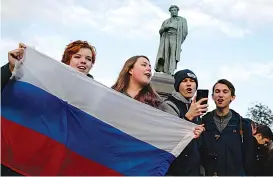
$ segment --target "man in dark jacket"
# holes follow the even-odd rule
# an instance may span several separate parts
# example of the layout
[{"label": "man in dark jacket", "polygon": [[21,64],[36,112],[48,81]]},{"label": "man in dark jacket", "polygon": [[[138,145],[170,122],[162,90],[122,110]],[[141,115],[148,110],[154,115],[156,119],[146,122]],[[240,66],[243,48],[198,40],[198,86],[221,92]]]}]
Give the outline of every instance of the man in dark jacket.
[{"label": "man in dark jacket", "polygon": [[[174,76],[175,81],[174,86],[175,90],[164,102],[170,106],[176,112],[177,116],[188,121],[198,124],[201,122],[199,116],[203,114],[202,112],[207,110],[208,105],[201,105],[201,102],[207,100],[206,98],[199,101],[195,103],[195,99],[191,100],[195,93],[198,86],[198,81],[196,75],[191,71],[187,69],[176,72]],[[200,158],[198,139],[193,139],[189,144],[171,165],[166,175],[171,176],[199,176],[200,174],[201,156]]]},{"label": "man in dark jacket", "polygon": [[206,131],[203,133],[202,138],[203,142],[202,147],[202,158],[205,169],[206,176],[234,176],[253,175],[252,171],[254,154],[254,148],[251,124],[248,120],[244,119],[235,111],[230,109],[229,105],[235,98],[235,89],[231,82],[224,79],[221,79],[214,85],[212,90],[213,94],[212,95],[214,101],[216,105],[216,110],[208,113],[203,117],[203,122],[205,126]]}]

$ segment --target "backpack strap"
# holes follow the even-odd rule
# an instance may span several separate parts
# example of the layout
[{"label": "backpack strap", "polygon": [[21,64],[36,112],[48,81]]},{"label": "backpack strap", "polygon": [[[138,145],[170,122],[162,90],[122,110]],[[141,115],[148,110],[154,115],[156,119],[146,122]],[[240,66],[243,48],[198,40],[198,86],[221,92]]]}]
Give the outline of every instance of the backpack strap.
[{"label": "backpack strap", "polygon": [[243,126],[242,119],[243,119],[241,115],[240,118],[240,133],[242,144],[243,142],[243,137],[244,139],[243,134]]},{"label": "backpack strap", "polygon": [[176,105],[169,99],[165,100],[165,103],[168,105],[176,112],[178,116],[180,116],[180,112]]},{"label": "backpack strap", "polygon": [[244,142],[244,138],[243,123],[243,117],[233,110],[231,110],[234,115],[235,113],[235,116],[239,117],[239,123],[240,131],[239,131],[241,138],[241,142],[243,143]]}]

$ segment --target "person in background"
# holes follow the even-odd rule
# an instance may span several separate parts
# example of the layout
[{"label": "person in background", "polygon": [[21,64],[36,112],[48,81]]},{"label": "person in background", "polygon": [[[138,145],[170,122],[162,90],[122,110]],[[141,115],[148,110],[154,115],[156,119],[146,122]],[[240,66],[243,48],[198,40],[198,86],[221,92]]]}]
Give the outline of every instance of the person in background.
[{"label": "person in background", "polygon": [[[70,66],[76,70],[86,75],[91,78],[94,78],[89,73],[89,72],[92,68],[96,60],[96,54],[95,47],[94,47],[87,42],[85,41],[77,40],[67,45],[63,54],[62,59],[61,61],[66,64]],[[8,54],[8,63],[1,67],[1,93],[12,75],[12,72],[15,66],[15,62],[16,60],[20,60],[23,58],[24,50],[26,47],[23,43],[19,43],[19,48],[11,51]],[[2,164],[1,165],[1,175],[6,176],[20,176],[22,175],[14,171],[8,167]]]},{"label": "person in background", "polygon": [[[255,139],[254,138],[255,152],[255,160],[254,158],[255,163],[253,168],[254,170],[254,176],[261,176],[265,175],[266,176],[270,176],[267,171],[269,170],[267,166],[268,162],[271,160],[267,157],[271,156],[268,154],[269,152],[268,144],[272,141],[272,137],[273,135],[271,130],[268,126],[264,125],[260,125],[256,127],[256,131],[254,135]],[[273,167],[272,165],[271,169]]]},{"label": "person in background", "polygon": [[[125,63],[120,73],[116,82],[111,88],[126,95],[131,98],[161,110],[169,113],[173,115],[177,115],[176,114],[173,109],[169,107],[166,103],[164,103],[158,94],[153,89],[150,84],[151,77],[152,77],[150,61],[149,61],[148,57],[140,55],[141,56],[134,56],[128,59]],[[194,129],[195,138],[199,137],[203,130],[203,126],[196,126],[195,131]]]},{"label": "person in background", "polygon": [[212,111],[207,113],[202,119],[205,126],[206,131],[202,135],[203,144],[201,153],[206,176],[246,176],[253,175],[252,169],[253,167],[254,151],[254,147],[251,123],[247,120],[243,118],[236,112],[230,108],[230,103],[235,100],[235,88],[232,83],[225,79],[221,79],[215,83],[212,89],[212,97],[216,105],[216,109]]},{"label": "person in background", "polygon": [[[182,119],[192,122],[199,125],[201,124],[200,116],[202,116],[208,109],[208,104],[202,105],[201,106],[201,102],[209,100],[207,98],[203,98],[197,102],[193,97],[198,87],[198,80],[195,74],[189,69],[184,69],[186,70],[181,70],[175,73],[174,77],[175,81],[174,85],[175,91],[163,102],[168,105],[175,111],[176,115]],[[199,143],[197,139],[193,139],[189,144],[171,165],[167,173],[168,176],[200,176],[201,157],[199,149]]]},{"label": "person in background", "polygon": [[[77,40],[67,45],[63,54],[61,62],[62,62],[81,72],[91,78],[93,78],[93,76],[89,74],[89,72],[92,68],[95,63],[96,59],[96,52],[95,47],[91,45],[87,42],[85,41]],[[19,43],[19,48],[8,52],[8,63],[1,67],[1,89],[3,90],[4,87],[7,83],[12,74],[12,72],[15,66],[15,62],[16,60],[20,60],[23,58],[24,50],[26,47],[23,43]]]},{"label": "person in background", "polygon": [[272,136],[272,132],[271,130],[268,126],[264,125],[260,125],[256,127],[256,130],[254,136],[256,139],[258,144],[264,145],[269,143],[272,139],[271,140]]}]

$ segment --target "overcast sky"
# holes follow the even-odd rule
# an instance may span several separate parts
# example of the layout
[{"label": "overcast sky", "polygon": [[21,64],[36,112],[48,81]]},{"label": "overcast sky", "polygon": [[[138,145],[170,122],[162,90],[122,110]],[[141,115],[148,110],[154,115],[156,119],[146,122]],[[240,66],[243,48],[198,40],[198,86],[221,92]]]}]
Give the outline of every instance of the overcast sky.
[{"label": "overcast sky", "polygon": [[[86,40],[96,47],[98,54],[94,69],[90,72],[96,80],[110,87],[114,83],[124,62],[133,55],[145,55],[149,57],[153,66],[154,65],[159,43],[159,30],[163,21],[169,17],[168,7],[176,3],[180,8],[179,15],[184,17],[188,20],[189,34],[182,47],[181,61],[178,65],[178,70],[188,68],[195,72],[199,81],[199,88],[210,89],[218,79],[225,78],[235,84],[237,98],[230,106],[243,115],[246,115],[247,109],[254,102],[261,102],[273,109],[273,0],[141,0],[20,0],[3,0],[1,6],[1,66],[7,62],[7,52],[17,47],[19,42],[23,42],[50,56],[56,60],[60,60],[65,47],[71,41],[80,39]],[[214,103],[210,101],[210,109],[214,109]]]}]

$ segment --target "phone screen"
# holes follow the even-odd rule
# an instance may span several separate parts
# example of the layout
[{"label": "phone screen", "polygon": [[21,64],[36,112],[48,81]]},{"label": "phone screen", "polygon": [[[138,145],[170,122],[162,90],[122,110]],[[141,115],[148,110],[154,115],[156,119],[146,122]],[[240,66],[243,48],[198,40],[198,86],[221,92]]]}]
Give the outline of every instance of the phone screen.
[{"label": "phone screen", "polygon": [[[199,89],[198,91],[197,89],[197,94],[196,101],[197,103],[200,99],[204,98],[208,98],[209,90],[207,89]],[[205,101],[200,104],[207,104],[207,101]]]}]

